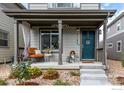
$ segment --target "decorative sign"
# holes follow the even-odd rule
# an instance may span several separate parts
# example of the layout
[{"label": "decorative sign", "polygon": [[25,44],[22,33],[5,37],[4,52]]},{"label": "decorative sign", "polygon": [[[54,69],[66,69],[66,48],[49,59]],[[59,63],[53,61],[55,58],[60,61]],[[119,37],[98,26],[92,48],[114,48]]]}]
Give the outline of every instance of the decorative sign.
[{"label": "decorative sign", "polygon": [[90,40],[88,40],[90,39],[86,40],[86,45],[90,45]]}]

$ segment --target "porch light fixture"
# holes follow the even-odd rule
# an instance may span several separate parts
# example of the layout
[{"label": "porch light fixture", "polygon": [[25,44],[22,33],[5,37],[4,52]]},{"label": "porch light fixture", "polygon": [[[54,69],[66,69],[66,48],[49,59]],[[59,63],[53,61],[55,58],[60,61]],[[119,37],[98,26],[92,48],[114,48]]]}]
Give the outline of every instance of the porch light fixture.
[{"label": "porch light fixture", "polygon": [[79,35],[80,29],[81,28],[78,28],[76,29],[77,33],[77,45],[79,45],[79,39],[78,41],[79,38],[78,33]]},{"label": "porch light fixture", "polygon": [[78,27],[76,31],[79,32],[80,30]]}]

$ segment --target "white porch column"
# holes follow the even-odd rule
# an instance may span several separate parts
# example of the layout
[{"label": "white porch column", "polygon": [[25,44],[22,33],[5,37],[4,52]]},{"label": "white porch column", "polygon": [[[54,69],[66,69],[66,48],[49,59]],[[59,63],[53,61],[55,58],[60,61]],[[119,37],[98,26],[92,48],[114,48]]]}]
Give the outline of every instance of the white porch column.
[{"label": "white porch column", "polygon": [[62,65],[62,20],[58,20],[58,24],[59,36],[59,53],[58,64],[61,65]]},{"label": "white porch column", "polygon": [[17,59],[18,55],[17,57],[18,53],[18,48],[17,44],[18,46],[17,42],[18,44],[17,33],[18,27],[17,20],[14,20],[14,64],[17,64],[18,62],[18,57]]},{"label": "white porch column", "polygon": [[107,42],[106,38],[107,34],[106,36],[107,30],[107,18],[104,22],[103,29],[103,65],[107,66],[107,43],[106,40]]},{"label": "white porch column", "polygon": [[96,46],[96,50],[97,48],[96,53],[96,60],[98,63],[99,57],[99,49],[98,51],[99,45],[99,29],[97,29],[96,32],[96,43],[97,41]]}]

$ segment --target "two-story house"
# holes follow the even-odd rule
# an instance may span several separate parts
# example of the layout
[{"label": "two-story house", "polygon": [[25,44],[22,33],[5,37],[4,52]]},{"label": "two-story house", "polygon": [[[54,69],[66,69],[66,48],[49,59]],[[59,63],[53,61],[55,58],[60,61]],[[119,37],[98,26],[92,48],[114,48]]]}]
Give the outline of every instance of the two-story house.
[{"label": "two-story house", "polygon": [[[10,10],[17,9],[25,9],[24,6],[23,6],[20,4],[14,3],[16,4],[12,3],[0,3],[0,63],[7,62],[11,61],[13,57],[14,53],[14,19],[9,17],[5,15],[6,14],[2,12],[2,10],[7,9],[12,9]],[[20,41],[20,45],[22,45],[21,43]],[[21,37],[20,40],[22,40]],[[21,33],[20,34],[21,36]]]},{"label": "two-story house", "polygon": [[103,56],[103,64],[106,64],[106,42],[107,22],[107,18],[113,16],[115,12],[115,10],[101,10],[100,5],[101,4],[96,3],[92,4],[80,3],[30,3],[27,10],[4,10],[3,12],[10,17],[13,17],[15,20],[14,30],[15,34],[15,55],[14,53],[15,62],[17,62],[18,52],[19,46],[18,41],[19,43],[19,32],[22,30],[19,30],[19,25],[21,25],[22,29],[25,34],[24,33],[25,50],[25,52],[28,47],[33,47],[38,49],[41,50],[48,48],[52,50],[52,56],[50,60],[52,62],[56,62],[60,65],[64,62],[65,62],[67,57],[72,50],[75,51],[81,61],[88,61],[86,60],[94,61],[98,61],[98,57],[99,53],[98,52],[99,32],[99,28],[103,25],[104,25],[103,53],[102,58]]},{"label": "two-story house", "polygon": [[109,24],[107,28],[108,28],[107,36],[107,40],[108,50],[107,49],[108,53],[108,58],[110,59],[121,60],[124,49],[124,24],[123,26],[124,22],[124,12],[123,12],[118,16]]}]

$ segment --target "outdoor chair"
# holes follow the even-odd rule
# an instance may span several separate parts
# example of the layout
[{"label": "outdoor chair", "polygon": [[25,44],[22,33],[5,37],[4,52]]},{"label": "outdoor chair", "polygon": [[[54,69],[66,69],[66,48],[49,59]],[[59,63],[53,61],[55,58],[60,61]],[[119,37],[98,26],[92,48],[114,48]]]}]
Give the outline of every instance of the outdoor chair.
[{"label": "outdoor chair", "polygon": [[28,48],[28,52],[30,60],[33,59],[39,59],[44,58],[44,55],[40,53],[42,52],[36,48]]}]

